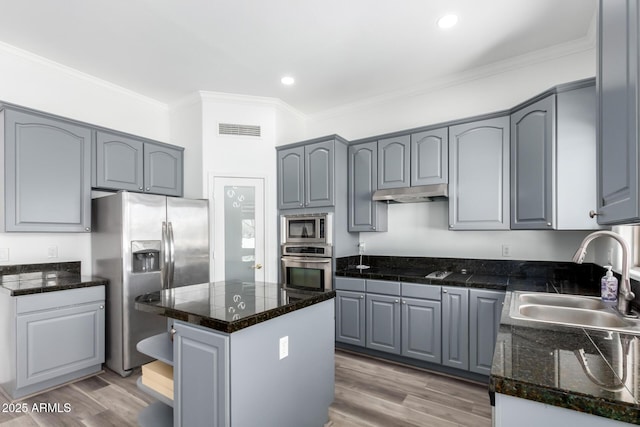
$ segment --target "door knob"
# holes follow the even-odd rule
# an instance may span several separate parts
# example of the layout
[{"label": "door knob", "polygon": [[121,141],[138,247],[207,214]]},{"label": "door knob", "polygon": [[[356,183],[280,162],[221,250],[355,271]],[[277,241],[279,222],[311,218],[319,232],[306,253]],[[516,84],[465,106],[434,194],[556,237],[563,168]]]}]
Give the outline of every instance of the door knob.
[{"label": "door knob", "polygon": [[254,269],[258,269],[258,270],[262,268],[262,265],[261,264],[257,264],[254,266],[250,268]]}]

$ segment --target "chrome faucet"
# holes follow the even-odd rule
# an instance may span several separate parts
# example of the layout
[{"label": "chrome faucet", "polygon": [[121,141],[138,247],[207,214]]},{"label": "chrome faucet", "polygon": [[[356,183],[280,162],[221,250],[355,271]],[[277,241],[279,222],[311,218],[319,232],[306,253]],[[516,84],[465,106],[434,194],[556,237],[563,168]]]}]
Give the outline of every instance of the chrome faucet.
[{"label": "chrome faucet", "polygon": [[629,314],[629,302],[634,299],[635,296],[631,289],[628,264],[629,248],[626,240],[619,235],[610,231],[596,231],[586,236],[575,254],[573,258],[573,262],[579,264],[583,263],[586,253],[586,249],[590,242],[595,239],[602,236],[609,236],[618,242],[622,248],[622,278],[618,288],[618,299],[617,308],[620,313],[624,315]]}]

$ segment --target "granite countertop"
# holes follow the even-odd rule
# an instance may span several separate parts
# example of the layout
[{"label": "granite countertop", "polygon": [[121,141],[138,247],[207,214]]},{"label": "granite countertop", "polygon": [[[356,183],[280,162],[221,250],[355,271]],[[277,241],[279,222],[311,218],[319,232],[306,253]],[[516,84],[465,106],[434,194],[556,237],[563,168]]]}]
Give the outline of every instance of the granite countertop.
[{"label": "granite countertop", "polygon": [[[640,424],[640,385],[637,380],[640,370],[640,337],[620,333],[517,320],[509,316],[512,293],[507,291],[503,308],[500,328],[498,333],[490,379],[490,391],[522,398],[630,423]],[[570,283],[551,283],[557,292],[588,295],[596,294],[592,289],[585,289]],[[581,363],[580,351],[584,352],[591,377]],[[626,357],[626,381],[621,380],[625,375],[625,353]]]},{"label": "granite countertop", "polygon": [[434,268],[404,268],[374,267],[362,270],[352,267],[335,271],[335,275],[339,277],[345,277],[380,280],[416,283],[449,286],[462,286],[472,288],[477,288],[497,290],[518,290],[522,289],[546,292],[551,292],[547,279],[535,277],[512,277],[505,275],[452,273],[442,279],[427,279],[427,275],[435,270]]},{"label": "granite countertop", "polygon": [[79,272],[67,271],[43,270],[44,271],[15,272],[0,275],[0,293],[12,296],[21,296],[49,292],[93,286],[105,285],[109,282],[105,279],[80,275]]},{"label": "granite countertop", "polygon": [[227,333],[231,333],[285,314],[335,297],[335,291],[322,292],[286,289],[281,284],[262,282],[220,281],[179,287],[138,296],[135,301],[136,309],[196,324]]}]

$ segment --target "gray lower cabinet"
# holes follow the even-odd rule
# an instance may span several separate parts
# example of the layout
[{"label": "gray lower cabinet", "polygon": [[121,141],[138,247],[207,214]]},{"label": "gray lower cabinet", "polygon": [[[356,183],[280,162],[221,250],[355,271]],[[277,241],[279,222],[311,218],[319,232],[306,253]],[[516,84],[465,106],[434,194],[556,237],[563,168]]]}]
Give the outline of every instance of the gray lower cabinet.
[{"label": "gray lower cabinet", "polygon": [[221,426],[230,425],[228,409],[229,405],[229,337],[219,333],[212,333],[176,320],[173,325],[175,331],[174,340],[174,409],[173,413],[174,421],[174,426],[202,426],[206,425]]},{"label": "gray lower cabinet", "polygon": [[365,296],[364,292],[357,292],[336,290],[336,341],[359,346],[365,346],[365,325],[366,321],[365,316]]},{"label": "gray lower cabinet", "polygon": [[400,354],[401,350],[400,341],[401,322],[400,305],[400,296],[394,296],[371,294],[367,293],[366,298],[366,347],[372,349],[395,354]]},{"label": "gray lower cabinet", "polygon": [[510,171],[509,148],[509,117],[506,116],[452,126],[449,129],[449,228],[455,230],[505,230],[510,228],[509,211],[509,175]]},{"label": "gray lower cabinet", "polygon": [[410,185],[415,186],[448,183],[448,127],[434,129],[412,134],[411,137],[411,172]]},{"label": "gray lower cabinet", "polygon": [[377,189],[401,188],[410,186],[410,156],[411,144],[409,135],[404,135],[393,138],[383,139],[377,141],[377,172],[378,178]]},{"label": "gray lower cabinet", "polygon": [[500,324],[503,303],[505,296],[505,292],[475,289],[469,289],[469,326],[470,330],[469,341],[469,370],[481,374],[490,375],[497,335]]},{"label": "gray lower cabinet", "polygon": [[98,130],[96,134],[95,157],[95,181],[94,186],[101,189],[124,190],[174,196],[181,196],[183,192],[183,149],[163,144],[159,144],[117,133]]},{"label": "gray lower cabinet", "polygon": [[4,108],[0,113],[0,134],[3,142],[2,152],[4,156],[4,212],[4,231],[23,232],[90,232],[91,222],[90,206],[91,178],[91,129],[60,119],[16,109]]},{"label": "gray lower cabinet", "polygon": [[348,231],[352,232],[387,231],[387,203],[372,201],[372,195],[377,189],[378,177],[377,142],[373,142],[351,145],[348,148]]},{"label": "gray lower cabinet", "polygon": [[105,297],[104,286],[91,287],[16,297],[1,295],[0,300],[1,315],[0,324],[3,331],[3,347],[0,353],[3,363],[0,369],[1,385],[10,396],[15,399],[53,387],[93,373],[99,372],[105,359]]},{"label": "gray lower cabinet", "polygon": [[402,342],[401,355],[433,363],[441,364],[441,334],[442,330],[441,315],[441,301],[436,301],[402,297],[401,309],[402,337]]},{"label": "gray lower cabinet", "polygon": [[640,166],[638,100],[640,88],[640,69],[638,50],[640,46],[640,9],[637,1],[608,1],[600,0],[598,7],[597,73],[598,113],[597,121],[598,161],[598,223],[608,225],[640,222],[639,178],[640,174]]},{"label": "gray lower cabinet", "polygon": [[278,209],[329,207],[335,204],[334,188],[335,148],[335,139],[315,142],[304,145],[278,150]]},{"label": "gray lower cabinet", "polygon": [[469,370],[469,289],[458,287],[442,287],[442,364],[448,366],[463,370]]},{"label": "gray lower cabinet", "polygon": [[595,129],[596,97],[594,81],[590,79],[557,88],[558,92],[531,104],[526,105],[511,115],[511,229],[595,229],[599,227],[595,219],[589,216],[589,212],[597,209],[596,178],[593,172],[596,164],[596,133]]}]

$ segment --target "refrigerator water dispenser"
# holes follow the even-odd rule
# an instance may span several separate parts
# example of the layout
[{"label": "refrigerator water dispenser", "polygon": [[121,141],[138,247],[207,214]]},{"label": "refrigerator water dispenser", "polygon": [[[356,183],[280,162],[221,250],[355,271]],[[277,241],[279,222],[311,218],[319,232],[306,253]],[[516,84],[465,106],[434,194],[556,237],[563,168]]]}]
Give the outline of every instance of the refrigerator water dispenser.
[{"label": "refrigerator water dispenser", "polygon": [[139,240],[137,241],[131,241],[132,255],[132,271],[135,273],[142,273],[160,271],[160,252],[161,240]]}]

